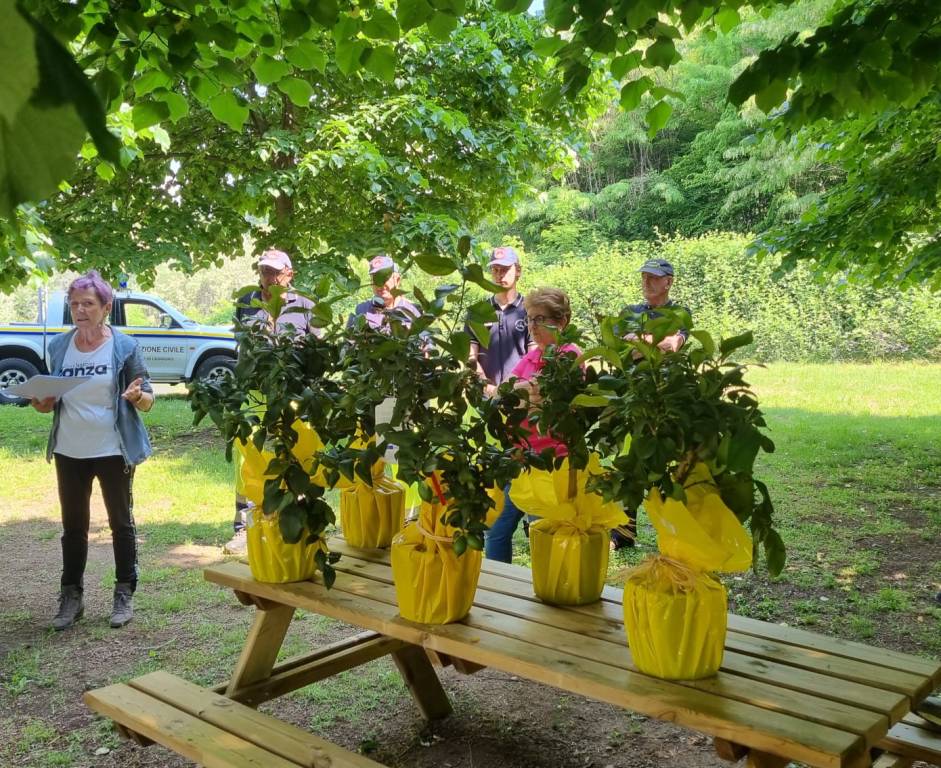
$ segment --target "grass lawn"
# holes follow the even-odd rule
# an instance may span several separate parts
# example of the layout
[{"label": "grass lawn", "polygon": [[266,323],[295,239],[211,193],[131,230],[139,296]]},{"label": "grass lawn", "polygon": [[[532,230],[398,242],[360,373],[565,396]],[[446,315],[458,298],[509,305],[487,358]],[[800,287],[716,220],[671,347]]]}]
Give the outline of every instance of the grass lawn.
[{"label": "grass lawn", "polygon": [[[231,595],[202,581],[201,567],[220,558],[219,549],[230,535],[233,503],[232,470],[211,427],[192,428],[188,405],[180,396],[168,396],[146,418],[156,451],[135,476],[135,509],[141,541],[142,579],[135,605],[139,616],[123,631],[107,627],[113,569],[107,525],[98,505],[92,524],[85,620],[65,634],[48,631],[60,571],[58,507],[53,469],[43,458],[50,419],[27,408],[1,407],[0,412],[0,591],[0,766],[184,765],[143,756],[162,753],[135,751],[118,740],[106,722],[92,718],[80,702],[81,691],[162,667],[202,684],[223,680],[232,667],[252,616]],[[789,556],[783,576],[771,580],[763,571],[726,576],[733,611],[763,619],[800,625],[828,634],[937,657],[941,655],[941,608],[933,599],[941,581],[941,365],[773,365],[750,374],[765,409],[776,452],[760,459],[759,474],[771,489]],[[430,765],[428,743],[404,687],[388,660],[381,660],[268,705],[275,713],[352,747],[374,750],[376,758],[391,765]],[[288,637],[285,652],[289,655],[344,634],[338,623],[303,613]],[[657,548],[651,529],[641,515],[639,546],[612,557],[610,580]],[[520,532],[514,545],[517,562],[528,561],[528,547]],[[391,710],[400,710],[398,734],[381,725]],[[477,712],[472,698],[456,700],[457,711]],[[577,701],[566,725],[577,729]],[[453,759],[454,768],[474,763]]]}]

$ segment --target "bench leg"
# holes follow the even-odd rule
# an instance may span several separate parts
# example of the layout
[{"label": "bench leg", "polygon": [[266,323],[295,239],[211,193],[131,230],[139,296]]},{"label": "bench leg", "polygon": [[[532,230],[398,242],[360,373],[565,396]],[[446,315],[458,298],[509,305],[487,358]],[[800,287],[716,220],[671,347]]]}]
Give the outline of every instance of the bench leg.
[{"label": "bench leg", "polygon": [[270,677],[273,668],[288,628],[294,615],[295,607],[272,604],[264,608],[258,607],[255,618],[232,676],[226,688],[226,696],[233,697],[241,688],[257,683]]},{"label": "bench leg", "polygon": [[749,752],[748,748],[734,742],[718,737],[714,737],[713,742],[716,753],[721,759],[731,762],[737,762]]},{"label": "bench leg", "polygon": [[786,758],[755,750],[749,750],[745,764],[746,768],[784,768],[790,761]]},{"label": "bench leg", "polygon": [[392,653],[393,659],[413,697],[417,704],[422,715],[427,720],[435,720],[443,718],[451,714],[452,706],[424,649],[418,646],[409,645]]}]

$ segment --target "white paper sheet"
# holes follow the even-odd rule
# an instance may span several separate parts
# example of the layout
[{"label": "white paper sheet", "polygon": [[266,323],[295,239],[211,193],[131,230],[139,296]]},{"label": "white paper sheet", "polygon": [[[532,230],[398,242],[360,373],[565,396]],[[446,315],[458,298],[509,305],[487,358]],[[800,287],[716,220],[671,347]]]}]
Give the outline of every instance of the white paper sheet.
[{"label": "white paper sheet", "polygon": [[79,376],[69,377],[42,375],[36,375],[24,383],[10,386],[3,390],[5,394],[41,400],[51,397],[57,398],[91,378],[90,376]]}]

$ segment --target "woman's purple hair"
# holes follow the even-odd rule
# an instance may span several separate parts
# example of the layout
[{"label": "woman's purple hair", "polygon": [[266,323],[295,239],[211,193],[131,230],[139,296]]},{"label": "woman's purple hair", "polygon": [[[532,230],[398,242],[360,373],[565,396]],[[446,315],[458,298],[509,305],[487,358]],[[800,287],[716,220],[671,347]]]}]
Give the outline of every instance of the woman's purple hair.
[{"label": "woman's purple hair", "polygon": [[75,290],[93,290],[103,305],[112,302],[114,293],[111,285],[101,277],[97,270],[89,270],[88,272],[74,280],[69,286],[67,292],[67,298],[71,299],[71,293]]}]

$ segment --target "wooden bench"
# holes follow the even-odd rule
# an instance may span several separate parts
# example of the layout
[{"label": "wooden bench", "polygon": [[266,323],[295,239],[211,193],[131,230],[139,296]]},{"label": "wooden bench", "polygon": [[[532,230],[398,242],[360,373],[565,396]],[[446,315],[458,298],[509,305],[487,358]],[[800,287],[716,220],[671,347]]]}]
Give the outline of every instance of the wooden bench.
[{"label": "wooden bench", "polygon": [[[916,714],[909,714],[891,728],[885,738],[880,742],[879,747],[886,750],[887,755],[895,756],[907,761],[909,765],[914,759],[933,765],[941,766],[941,731]],[[898,766],[905,766],[906,762],[900,762]]]},{"label": "wooden bench", "polygon": [[361,755],[355,754],[314,735],[211,691],[164,672],[154,672],[135,679],[126,684],[117,684],[86,692],[83,699],[89,708],[115,721],[121,734],[144,746],[156,742],[207,768],[377,768],[382,768],[379,764]]}]

